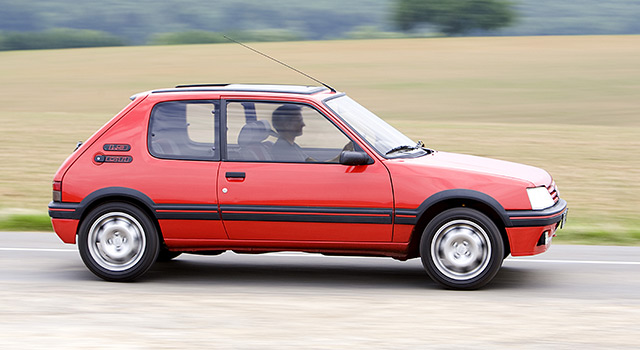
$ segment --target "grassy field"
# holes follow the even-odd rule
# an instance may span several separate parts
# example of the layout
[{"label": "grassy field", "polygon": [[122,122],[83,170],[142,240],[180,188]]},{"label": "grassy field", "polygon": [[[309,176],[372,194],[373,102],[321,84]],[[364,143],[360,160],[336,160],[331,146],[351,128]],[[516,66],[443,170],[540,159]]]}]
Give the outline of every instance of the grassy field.
[{"label": "grassy field", "polygon": [[[640,45],[640,36],[573,36],[569,37],[457,38],[273,43],[261,43],[254,46],[344,91],[413,138],[423,140],[431,148],[504,159],[543,167],[553,175],[571,208],[568,226],[558,238],[558,242],[612,244],[640,244]],[[136,92],[184,83],[221,82],[314,83],[235,44],[137,47],[0,52],[0,224],[1,229],[22,216],[44,214],[50,197],[50,183],[55,170],[80,140],[84,140],[128,103],[128,97]]]}]

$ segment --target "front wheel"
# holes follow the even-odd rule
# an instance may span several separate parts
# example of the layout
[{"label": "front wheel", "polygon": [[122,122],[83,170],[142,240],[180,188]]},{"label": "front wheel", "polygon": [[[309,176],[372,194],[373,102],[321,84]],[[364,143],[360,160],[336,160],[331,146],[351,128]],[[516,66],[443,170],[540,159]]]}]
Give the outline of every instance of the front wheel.
[{"label": "front wheel", "polygon": [[435,281],[448,288],[457,289],[476,289],[485,285],[494,278],[502,264],[504,252],[504,244],[498,229],[494,223],[486,216],[477,210],[466,208],[453,208],[439,214],[427,225],[422,236],[420,246],[420,252],[422,263],[430,277]]},{"label": "front wheel", "polygon": [[154,225],[145,213],[138,208],[127,203],[111,202],[102,205],[92,210],[82,222],[80,226],[78,238],[78,247],[81,257],[87,268],[100,278],[109,281],[130,281],[136,279],[147,271],[156,260],[159,250],[159,239]]}]

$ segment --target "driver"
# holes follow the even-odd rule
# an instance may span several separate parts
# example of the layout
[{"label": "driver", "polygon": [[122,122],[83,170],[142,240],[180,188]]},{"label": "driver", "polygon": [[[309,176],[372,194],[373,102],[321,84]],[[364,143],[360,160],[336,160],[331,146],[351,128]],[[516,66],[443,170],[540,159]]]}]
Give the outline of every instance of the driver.
[{"label": "driver", "polygon": [[[302,114],[302,109],[299,105],[291,104],[286,104],[277,108],[272,115],[272,124],[278,134],[278,139],[271,148],[272,157],[274,161],[293,162],[318,162],[318,160],[307,155],[304,151],[295,141],[296,137],[302,136],[305,125]],[[344,146],[343,151],[354,151],[354,143],[350,141]],[[339,153],[334,157],[323,162],[338,163],[340,159]]]},{"label": "driver", "polygon": [[277,108],[272,115],[272,124],[278,133],[278,139],[271,148],[272,156],[275,161],[298,162],[314,161],[311,157],[307,156],[299,145],[295,142],[295,138],[302,135],[305,124],[303,120],[301,107],[293,104],[286,104]]}]

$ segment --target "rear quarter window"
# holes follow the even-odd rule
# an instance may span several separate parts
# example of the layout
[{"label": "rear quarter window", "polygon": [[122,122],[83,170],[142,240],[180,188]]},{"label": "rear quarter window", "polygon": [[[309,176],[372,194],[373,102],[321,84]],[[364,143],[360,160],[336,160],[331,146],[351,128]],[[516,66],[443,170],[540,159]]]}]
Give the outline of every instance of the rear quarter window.
[{"label": "rear quarter window", "polygon": [[148,146],[150,154],[157,158],[187,160],[219,160],[219,149],[216,138],[216,127],[220,110],[218,101],[169,101],[156,104],[151,112],[148,139]]}]

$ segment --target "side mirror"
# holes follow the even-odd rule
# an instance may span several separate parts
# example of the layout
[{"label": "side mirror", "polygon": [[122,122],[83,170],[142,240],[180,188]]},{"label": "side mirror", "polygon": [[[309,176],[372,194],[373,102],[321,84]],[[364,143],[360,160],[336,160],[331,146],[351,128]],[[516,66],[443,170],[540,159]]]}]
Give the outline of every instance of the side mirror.
[{"label": "side mirror", "polygon": [[340,155],[340,159],[339,160],[340,164],[353,166],[373,164],[373,160],[365,152],[349,151],[342,151]]}]

